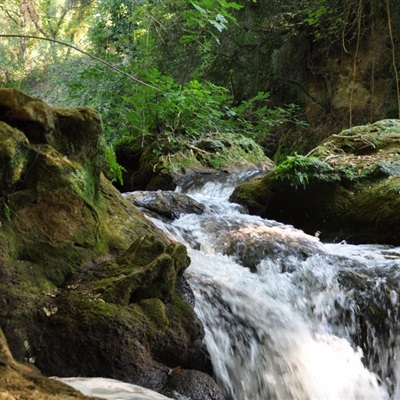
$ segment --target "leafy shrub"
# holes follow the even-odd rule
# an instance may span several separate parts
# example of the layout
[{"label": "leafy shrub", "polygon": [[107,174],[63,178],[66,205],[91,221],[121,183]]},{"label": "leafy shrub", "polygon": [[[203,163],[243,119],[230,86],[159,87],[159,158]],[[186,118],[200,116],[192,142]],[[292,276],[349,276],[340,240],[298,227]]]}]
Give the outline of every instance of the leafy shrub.
[{"label": "leafy shrub", "polygon": [[272,128],[290,120],[300,124],[296,116],[297,107],[291,104],[286,107],[270,108],[268,102],[269,93],[261,92],[253,98],[237,106],[232,106],[232,98],[228,90],[210,82],[193,79],[182,85],[176,83],[173,78],[162,74],[158,69],[154,68],[141,72],[133,65],[120,67],[149,84],[151,86],[142,86],[133,82],[123,75],[112,73],[104,66],[88,62],[85,67],[71,75],[72,79],[67,86],[69,102],[75,106],[86,105],[97,109],[103,116],[105,134],[108,142],[118,148],[126,148],[137,150],[155,141],[159,142],[161,149],[166,143],[171,147],[178,147],[184,141],[188,142],[199,139],[204,136],[217,135],[222,132],[240,133],[257,141],[268,135]]}]

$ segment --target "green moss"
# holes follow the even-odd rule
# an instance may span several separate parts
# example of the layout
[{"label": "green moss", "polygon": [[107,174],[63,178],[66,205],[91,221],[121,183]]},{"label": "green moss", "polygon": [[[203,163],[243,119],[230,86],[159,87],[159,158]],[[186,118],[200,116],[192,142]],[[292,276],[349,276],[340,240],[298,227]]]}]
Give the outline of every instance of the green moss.
[{"label": "green moss", "polygon": [[270,187],[271,183],[268,177],[261,177],[255,178],[243,183],[236,188],[231,197],[230,200],[246,207],[251,214],[256,214],[261,215],[267,206],[269,201],[270,195]]},{"label": "green moss", "polygon": [[41,265],[19,260],[3,262],[0,269],[3,277],[3,283],[8,287],[6,291],[18,296],[29,297],[40,296],[53,290],[55,286],[46,276],[46,268]]},{"label": "green moss", "polygon": [[[86,354],[80,354],[82,344],[90,352],[94,347],[95,359],[103,356],[112,364],[118,364],[127,355],[141,374],[142,363],[150,363],[156,349],[162,349],[153,359],[179,363],[189,354],[177,352],[183,340],[187,350],[198,337],[190,333],[197,321],[194,314],[175,291],[176,276],[190,263],[184,246],[173,243],[116,190],[100,173],[101,157],[99,151],[100,119],[93,110],[53,110],[28,98],[20,97],[31,103],[28,111],[43,110],[41,115],[29,115],[28,121],[17,121],[19,127],[29,133],[31,144],[23,133],[0,122],[0,160],[3,166],[0,176],[0,324],[6,327],[8,337],[12,337],[13,351],[19,360],[27,356],[27,344],[36,351],[38,366],[51,369],[61,359],[61,370],[68,370],[71,366],[85,369]],[[108,344],[109,335],[122,341]],[[146,360],[135,361],[146,353]]]},{"label": "green moss", "polygon": [[93,283],[93,287],[96,292],[101,294],[104,299],[109,302],[122,305],[127,305],[131,303],[136,303],[149,298],[158,298],[162,300],[167,300],[174,289],[177,273],[188,266],[189,262],[184,246],[171,243],[168,247],[163,241],[151,234],[147,234],[136,241],[130,248],[114,261],[103,264],[97,271],[97,279]]},{"label": "green moss", "polygon": [[77,315],[73,315],[74,320],[73,324],[76,324],[81,318],[85,320],[96,320],[99,318],[109,318],[114,316],[119,313],[119,308],[115,304],[111,304],[106,302],[99,296],[94,295],[90,292],[80,291],[76,291],[78,292],[70,294],[69,301],[72,306],[72,312]]},{"label": "green moss", "polygon": [[181,272],[187,268],[190,264],[190,260],[187,253],[187,248],[183,245],[179,243],[172,243],[167,247],[166,252],[170,255],[174,262],[175,270],[177,274]]},{"label": "green moss", "polygon": [[28,147],[28,142],[26,136],[21,132],[0,121],[0,161],[2,165],[2,169],[0,175],[0,191],[10,190],[11,191],[15,190],[16,185],[22,178],[26,170],[28,162],[28,156],[29,152]]},{"label": "green moss", "polygon": [[139,305],[142,309],[147,317],[152,323],[156,325],[156,329],[164,330],[171,324],[167,316],[167,309],[165,304],[161,300],[154,298],[150,299],[145,299],[140,301]]},{"label": "green moss", "polygon": [[82,197],[86,202],[92,204],[94,200],[98,195],[97,190],[98,183],[94,182],[95,178],[92,171],[87,167],[80,166],[73,170],[69,175],[73,187],[78,195]]},{"label": "green moss", "polygon": [[[181,174],[191,170],[209,169],[211,170],[232,169],[239,166],[248,165],[273,164],[265,155],[261,147],[256,144],[253,140],[239,135],[235,135],[228,133],[219,133],[217,135],[201,139],[196,142],[188,142],[186,138],[181,138],[173,143],[163,144],[159,142],[155,145],[149,147],[143,154],[141,161],[141,170],[151,172],[154,170],[167,174]],[[160,148],[164,151],[160,154]]]},{"label": "green moss", "polygon": [[399,154],[400,148],[399,144],[400,136],[400,124],[399,120],[382,120],[373,124],[358,126],[342,131],[337,135],[333,135],[329,137],[315,149],[313,150],[312,155],[322,160],[333,156],[341,158],[350,154],[354,155],[379,154],[381,158],[388,153],[392,153]]},{"label": "green moss", "polygon": [[170,326],[171,328],[168,333],[170,334],[172,344],[175,345],[183,342],[182,338],[190,336],[193,338],[199,335],[199,331],[202,332],[202,327],[200,323],[197,319],[195,313],[175,290],[167,304],[168,308],[167,315],[170,321]]},{"label": "green moss", "polygon": [[176,274],[173,260],[166,254],[160,256],[155,260],[145,266],[139,266],[135,264],[128,264],[120,266],[113,265],[112,268],[113,273],[110,277],[97,281],[94,286],[95,290],[102,295],[106,301],[123,305],[127,305],[132,302],[136,302],[148,298],[157,298],[164,299],[168,298],[174,287],[174,283],[176,278]]}]

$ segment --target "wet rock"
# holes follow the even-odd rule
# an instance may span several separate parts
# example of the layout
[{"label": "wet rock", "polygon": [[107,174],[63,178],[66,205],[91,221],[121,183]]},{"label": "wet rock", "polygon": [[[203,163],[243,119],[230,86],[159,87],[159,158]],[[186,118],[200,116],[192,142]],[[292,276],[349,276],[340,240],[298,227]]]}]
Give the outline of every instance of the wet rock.
[{"label": "wet rock", "polygon": [[40,400],[54,400],[58,399],[62,400],[75,399],[89,399],[82,395],[71,388],[61,383],[44,378],[34,367],[16,362],[13,357],[8,347],[7,341],[1,329],[0,330],[0,399],[9,400],[25,399]]},{"label": "wet rock", "polygon": [[399,330],[399,297],[400,291],[398,262],[389,263],[384,267],[365,267],[354,262],[347,268],[342,268],[339,272],[338,280],[342,288],[346,289],[347,300],[346,304],[337,304],[336,307],[341,318],[339,321],[334,321],[339,328],[344,324],[353,327],[348,333],[356,346],[362,349],[365,363],[368,368],[384,379],[395,376],[398,367],[396,362],[397,354],[396,349],[398,345],[395,332]]},{"label": "wet rock", "polygon": [[[206,214],[199,219],[202,231],[209,241],[213,242],[213,247],[217,253],[233,256],[238,263],[255,272],[260,261],[267,258],[282,268],[283,273],[291,269],[290,264],[293,259],[293,269],[300,260],[305,260],[309,257],[322,252],[318,238],[311,237],[300,230],[295,229],[291,226],[286,226],[274,221],[256,220],[252,223],[246,219],[246,224],[239,213],[235,219],[227,221],[218,216]],[[202,234],[199,238],[189,228],[180,233],[195,248],[201,248],[203,241]]]},{"label": "wet rock", "polygon": [[332,135],[313,151],[310,157],[295,156],[291,157],[263,178],[239,185],[230,199],[248,208],[250,212],[269,218],[292,224],[311,234],[320,231],[322,240],[340,240],[344,239],[359,243],[366,242],[400,244],[400,204],[398,200],[398,190],[400,183],[400,120],[385,120],[369,125],[355,127],[344,131],[337,135]]},{"label": "wet rock", "polygon": [[172,371],[167,384],[163,391],[165,395],[176,399],[201,400],[224,400],[225,398],[222,393],[221,390],[214,380],[208,375],[202,372],[194,370],[186,370],[178,368]]},{"label": "wet rock", "polygon": [[125,252],[117,258],[77,272],[75,279],[69,282],[66,287],[50,294],[39,307],[39,322],[40,338],[35,336],[31,343],[37,366],[46,374],[64,376],[105,376],[134,383],[156,390],[162,389],[167,377],[168,365],[188,365],[193,357],[200,351],[204,334],[203,327],[188,304],[184,302],[175,288],[177,277],[190,264],[185,248],[181,245],[147,235],[136,242]]},{"label": "wet rock", "polygon": [[221,245],[221,249],[224,254],[234,256],[240,264],[248,268],[253,271],[257,271],[257,266],[261,260],[267,258],[281,268],[283,273],[291,270],[290,261],[292,256],[294,269],[299,260],[305,260],[309,257],[321,252],[318,244],[318,240],[313,241],[313,238],[304,234],[302,231],[287,227],[290,232],[286,237],[284,228],[277,229],[272,225],[249,225],[244,230],[242,226],[230,226],[228,230],[222,234],[218,235],[218,241]]},{"label": "wet rock", "polygon": [[185,194],[169,191],[159,191],[155,192],[147,191],[139,191],[125,194],[125,198],[130,201],[135,205],[155,213],[161,216],[169,219],[173,219],[177,218],[183,214],[201,214],[206,210],[206,206],[198,202]]}]

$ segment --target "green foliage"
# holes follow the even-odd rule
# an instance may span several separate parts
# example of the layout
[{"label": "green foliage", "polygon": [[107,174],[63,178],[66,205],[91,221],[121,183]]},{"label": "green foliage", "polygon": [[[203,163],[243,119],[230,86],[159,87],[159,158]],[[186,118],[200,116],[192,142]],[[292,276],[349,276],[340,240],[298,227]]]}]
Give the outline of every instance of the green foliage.
[{"label": "green foliage", "polygon": [[278,165],[274,171],[275,178],[281,181],[288,182],[289,185],[295,189],[299,189],[300,188],[305,189],[307,185],[313,182],[336,182],[340,181],[340,177],[329,164],[319,161],[317,158],[304,156],[296,154],[295,155],[287,157],[285,161]]},{"label": "green foliage", "polygon": [[[97,51],[100,50],[111,56],[119,55],[129,62],[134,60],[146,68],[150,66],[162,69],[169,74],[165,69],[166,62],[171,56],[171,62],[177,54],[180,62],[187,58],[202,56],[206,58],[210,48],[210,40],[218,42],[218,33],[227,30],[229,23],[237,21],[230,11],[242,8],[238,3],[221,0],[186,1],[186,0],[155,2],[148,0],[137,2],[128,2],[124,0],[99,0],[96,5],[94,18],[89,33],[90,38]],[[180,64],[179,69],[185,68],[184,64]]]},{"label": "green foliage", "polygon": [[[354,0],[257,1],[235,2],[224,0],[165,0],[161,1],[143,0],[137,2],[124,0],[39,0],[34,2],[36,19],[28,21],[23,29],[18,25],[22,20],[11,23],[10,31],[33,33],[70,41],[81,47],[90,46],[90,51],[127,72],[157,87],[160,91],[134,84],[130,80],[86,59],[74,57],[67,51],[52,47],[44,43],[32,43],[17,39],[10,41],[6,52],[0,47],[0,81],[11,85],[23,65],[31,78],[26,87],[35,87],[36,95],[58,106],[91,106],[101,111],[108,143],[117,148],[122,146],[137,150],[155,141],[159,144],[158,152],[167,154],[204,136],[227,132],[239,132],[254,139],[279,157],[293,152],[308,149],[316,143],[303,144],[313,135],[303,134],[305,107],[312,104],[311,118],[316,118],[331,106],[330,93],[321,93],[317,87],[325,73],[320,63],[326,54],[354,42],[357,32],[358,2]],[[365,0],[362,12],[362,35],[367,34],[373,19],[385,14],[385,7],[372,0]],[[10,26],[10,19],[4,12],[18,15],[21,0],[4,0],[0,12],[1,32]],[[40,63],[56,62],[37,73],[45,72],[47,81],[37,81],[31,70],[33,51]],[[390,0],[394,16],[400,5]],[[394,19],[394,33],[399,23]],[[119,173],[114,165],[116,180]],[[310,76],[315,78],[311,86]]]},{"label": "green foliage", "polygon": [[105,166],[104,168],[107,175],[112,181],[115,181],[122,185],[123,183],[123,173],[125,169],[118,162],[116,156],[115,151],[112,145],[104,145],[103,150]]},{"label": "green foliage", "polygon": [[[85,22],[90,8],[94,0],[39,0],[35,1],[25,0],[2,0],[0,11],[0,34],[28,35],[60,40],[71,43],[78,37],[80,47],[84,46],[85,42],[83,35],[86,30]],[[12,38],[0,38],[0,83],[3,79],[9,84],[15,80],[19,80],[33,71],[46,66],[52,62],[61,62],[69,58],[71,50],[62,46],[58,46],[53,43],[29,39],[25,37],[16,37]]]},{"label": "green foliage", "polygon": [[272,128],[289,121],[302,124],[296,115],[298,108],[292,104],[286,107],[269,108],[268,93],[260,92],[256,97],[233,108],[231,95],[227,89],[209,82],[192,79],[184,85],[177,84],[172,77],[163,75],[157,68],[139,71],[134,64],[127,67],[129,72],[140,78],[160,90],[149,87],[133,85],[125,76],[110,74],[108,70],[102,66],[88,64],[80,72],[76,72],[68,86],[69,96],[76,99],[74,105],[80,105],[79,101],[98,110],[102,113],[107,141],[117,148],[126,148],[136,152],[151,143],[156,142],[152,149],[160,154],[169,154],[187,147],[190,143],[203,137],[214,136],[224,132],[239,133],[259,141],[270,133]]},{"label": "green foliage", "polygon": [[145,5],[139,6],[134,2],[127,3],[125,0],[99,0],[96,5],[94,16],[88,33],[92,43],[95,47],[97,51],[105,52],[111,55],[116,54],[122,55],[125,54],[130,54],[135,51],[136,47],[135,42],[136,38],[135,31],[140,29],[140,18],[144,16],[138,10],[147,8]]},{"label": "green foliage", "polygon": [[160,89],[160,92],[147,87],[139,91],[132,88],[122,97],[126,105],[130,109],[129,118],[131,127],[141,127],[139,132],[146,143],[145,135],[167,136],[171,138],[181,135],[193,139],[216,129],[223,124],[223,105],[229,98],[226,90],[209,82],[202,83],[197,80],[191,80],[183,87],[175,83],[171,77],[163,76],[156,68],[145,72],[145,79]]},{"label": "green foliage", "polygon": [[234,2],[229,2],[225,0],[203,0],[201,1],[191,1],[192,9],[185,10],[182,14],[188,27],[188,31],[181,39],[181,43],[186,43],[199,40],[206,32],[219,43],[218,36],[214,33],[214,29],[210,29],[210,24],[217,32],[221,32],[227,29],[229,21],[237,22],[236,18],[231,14],[230,9],[238,10],[244,7]]},{"label": "green foliage", "polygon": [[335,40],[340,34],[346,23],[344,14],[341,14],[339,9],[335,7],[334,2],[326,0],[320,0],[317,2],[311,2],[311,7],[304,9],[304,18],[301,23],[309,26],[312,30],[314,40]]},{"label": "green foliage", "polygon": [[4,218],[9,222],[11,221],[12,211],[8,203],[2,198],[3,199],[0,199],[1,206],[0,211],[1,211],[0,215],[4,215]]},{"label": "green foliage", "polygon": [[290,122],[299,127],[303,127],[307,126],[306,122],[300,117],[300,109],[297,105],[292,103],[285,106],[271,107],[269,99],[271,93],[263,92],[258,92],[255,96],[237,106],[230,109],[228,114],[235,116],[238,126],[242,131],[245,136],[251,137],[259,143],[262,143],[265,138],[270,134],[273,129]]}]

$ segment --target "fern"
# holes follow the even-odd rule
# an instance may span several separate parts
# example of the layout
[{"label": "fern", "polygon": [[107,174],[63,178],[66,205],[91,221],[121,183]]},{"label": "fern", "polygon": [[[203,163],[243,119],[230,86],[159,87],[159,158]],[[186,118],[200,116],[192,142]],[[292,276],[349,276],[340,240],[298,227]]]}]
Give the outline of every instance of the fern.
[{"label": "fern", "polygon": [[312,182],[335,182],[340,181],[340,177],[330,165],[321,161],[314,157],[308,157],[296,154],[289,156],[279,165],[274,169],[275,178],[279,180],[288,182],[291,187],[295,189],[303,188],[304,189]]}]

